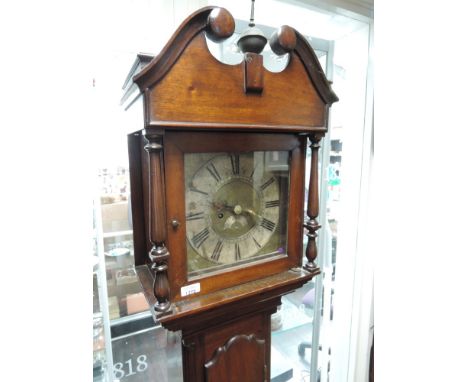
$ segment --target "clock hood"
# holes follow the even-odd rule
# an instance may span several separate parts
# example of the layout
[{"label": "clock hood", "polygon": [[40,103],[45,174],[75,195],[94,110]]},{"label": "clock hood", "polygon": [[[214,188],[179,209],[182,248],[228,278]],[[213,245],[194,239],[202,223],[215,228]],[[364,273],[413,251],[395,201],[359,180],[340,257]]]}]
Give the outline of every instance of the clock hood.
[{"label": "clock hood", "polygon": [[273,73],[263,68],[261,56],[247,52],[243,63],[236,65],[228,65],[220,62],[212,56],[208,49],[205,36],[216,42],[229,38],[234,32],[235,24],[232,15],[225,9],[211,6],[200,9],[185,20],[158,55],[149,61],[146,54],[144,64],[133,67],[140,72],[132,77],[143,96],[145,116],[145,127],[172,128],[202,128],[208,130],[235,130],[262,131],[318,132],[325,133],[327,126],[328,107],[338,99],[325,75],[313,50],[304,36],[291,27],[283,26],[269,39],[273,51],[281,53],[289,52],[290,58],[287,68],[280,73]]}]

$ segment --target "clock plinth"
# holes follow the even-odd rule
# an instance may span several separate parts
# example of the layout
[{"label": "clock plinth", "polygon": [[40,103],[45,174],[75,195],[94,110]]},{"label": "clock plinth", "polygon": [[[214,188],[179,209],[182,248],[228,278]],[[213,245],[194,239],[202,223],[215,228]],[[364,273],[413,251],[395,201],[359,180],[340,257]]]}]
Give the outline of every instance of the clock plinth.
[{"label": "clock plinth", "polygon": [[[130,170],[132,218],[134,234],[135,265],[144,293],[155,319],[168,329],[182,332],[184,381],[226,381],[237,382],[270,380],[271,317],[281,303],[281,297],[299,288],[318,274],[316,238],[320,227],[318,220],[318,150],[320,140],[326,132],[329,106],[338,100],[325,76],[317,58],[305,38],[291,27],[282,26],[269,41],[273,53],[289,55],[288,67],[278,74],[264,70],[260,47],[253,43],[262,34],[254,28],[243,35],[244,62],[238,65],[226,65],[213,58],[207,47],[206,38],[218,42],[230,37],[234,31],[234,20],[226,9],[207,7],[194,13],[183,23],[157,57],[139,55],[127,82],[129,90],[124,97],[126,105],[143,104],[144,127],[128,135]],[[312,148],[311,171],[306,214],[304,218],[306,151],[308,138]],[[308,239],[304,258],[304,233]]]}]

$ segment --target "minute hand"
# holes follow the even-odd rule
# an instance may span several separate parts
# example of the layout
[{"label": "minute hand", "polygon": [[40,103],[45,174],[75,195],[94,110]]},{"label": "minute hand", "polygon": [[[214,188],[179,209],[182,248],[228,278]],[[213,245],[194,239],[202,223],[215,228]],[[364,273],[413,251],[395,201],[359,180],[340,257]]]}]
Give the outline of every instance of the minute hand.
[{"label": "minute hand", "polygon": [[251,209],[246,208],[242,210],[257,218],[260,218],[260,215],[259,215],[254,211]]}]

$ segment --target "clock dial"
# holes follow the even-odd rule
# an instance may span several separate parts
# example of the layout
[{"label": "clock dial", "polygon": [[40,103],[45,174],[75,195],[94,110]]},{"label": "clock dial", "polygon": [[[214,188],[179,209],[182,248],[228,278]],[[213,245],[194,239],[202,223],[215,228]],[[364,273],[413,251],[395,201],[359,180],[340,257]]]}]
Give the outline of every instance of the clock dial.
[{"label": "clock dial", "polygon": [[287,197],[289,173],[283,174],[279,171],[270,171],[265,160],[267,152],[243,153],[185,154],[185,193],[187,250],[189,255],[189,271],[198,271],[202,269],[218,269],[274,255],[284,254],[287,208]]}]

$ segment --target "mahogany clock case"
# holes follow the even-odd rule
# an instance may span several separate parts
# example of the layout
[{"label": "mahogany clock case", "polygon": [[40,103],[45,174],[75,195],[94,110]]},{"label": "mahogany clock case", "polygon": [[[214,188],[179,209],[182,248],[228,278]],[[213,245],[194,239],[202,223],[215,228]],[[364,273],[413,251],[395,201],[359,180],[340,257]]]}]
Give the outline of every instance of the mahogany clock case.
[{"label": "mahogany clock case", "polygon": [[[177,301],[181,299],[181,287],[198,281],[202,293],[208,293],[278,273],[293,268],[302,266],[302,258],[305,156],[307,136],[295,134],[277,134],[238,132],[200,132],[171,130],[166,132],[163,136],[165,177],[167,247],[171,255],[168,264],[168,275],[171,292],[170,301]],[[212,272],[194,279],[188,277],[187,266],[186,213],[185,209],[184,160],[184,153],[241,152],[245,153],[255,151],[289,151],[290,178],[289,183],[289,199],[287,207],[287,250],[285,255],[252,262],[248,264],[234,266],[224,270]],[[134,230],[135,266],[150,263],[147,254],[150,249],[150,241],[147,236],[148,228],[148,197],[147,154],[143,148],[147,140],[138,132],[128,136],[131,171],[131,196],[134,224],[145,225]],[[174,228],[172,221],[176,221],[181,224]]]},{"label": "mahogany clock case", "polygon": [[[160,269],[155,277],[160,293],[159,300],[162,311],[183,298],[181,288],[193,281],[188,279],[184,170],[184,154],[190,153],[280,151],[289,151],[289,192],[286,255],[268,258],[200,276],[196,281],[200,283],[200,291],[194,297],[217,291],[284,272],[302,265],[303,226],[308,230],[305,269],[315,275],[320,269],[315,265],[318,207],[317,171],[319,142],[327,130],[328,107],[338,99],[330,86],[315,54],[304,36],[289,26],[281,26],[270,39],[270,47],[277,54],[289,54],[289,64],[282,72],[272,73],[264,69],[262,55],[244,51],[244,62],[237,65],[227,65],[214,58],[208,49],[206,38],[219,43],[233,35],[236,22],[226,9],[209,6],[196,11],[185,20],[157,56],[138,55],[140,64],[134,66],[127,82],[138,86],[136,99],[142,100],[144,125],[143,129],[128,136],[129,149],[132,214],[134,233],[135,266],[147,265]],[[307,221],[304,222],[304,189],[306,145],[309,139],[312,147],[311,181],[307,206]]]},{"label": "mahogany clock case", "polygon": [[[135,64],[131,76],[136,96],[130,104],[141,101],[144,125],[141,130],[128,135],[131,196],[136,271],[154,318],[168,330],[181,330],[184,374],[184,382],[231,380],[236,382],[270,380],[270,364],[271,316],[281,304],[282,296],[299,288],[321,272],[315,261],[317,257],[318,205],[318,152],[321,139],[327,131],[329,106],[338,100],[306,38],[290,26],[282,26],[269,39],[271,50],[279,55],[289,54],[289,64],[282,72],[272,74],[263,68],[263,56],[254,52],[244,52],[244,61],[238,65],[226,65],[212,56],[207,47],[206,37],[218,43],[232,36],[235,28],[234,18],[226,9],[209,6],[196,11],[185,20],[158,55],[145,65]],[[251,262],[238,261],[236,252],[234,266],[192,276],[188,271],[188,245],[193,244],[194,236],[187,238],[186,173],[185,157],[202,158],[202,153],[219,153],[228,156],[260,152],[288,153],[288,199],[260,197],[261,203],[281,204],[287,211],[287,218],[275,227],[286,227],[286,250]],[[306,146],[309,140],[311,149],[310,178],[308,200],[304,206]],[[229,204],[236,215],[251,208],[239,202],[222,203],[225,209]],[[307,231],[306,260],[302,265],[304,227]],[[181,288],[188,286],[198,289],[194,295],[182,293]],[[139,56],[140,63],[148,62],[149,56]],[[257,209],[256,221],[263,218]],[[213,170],[215,179],[222,178]]]}]

